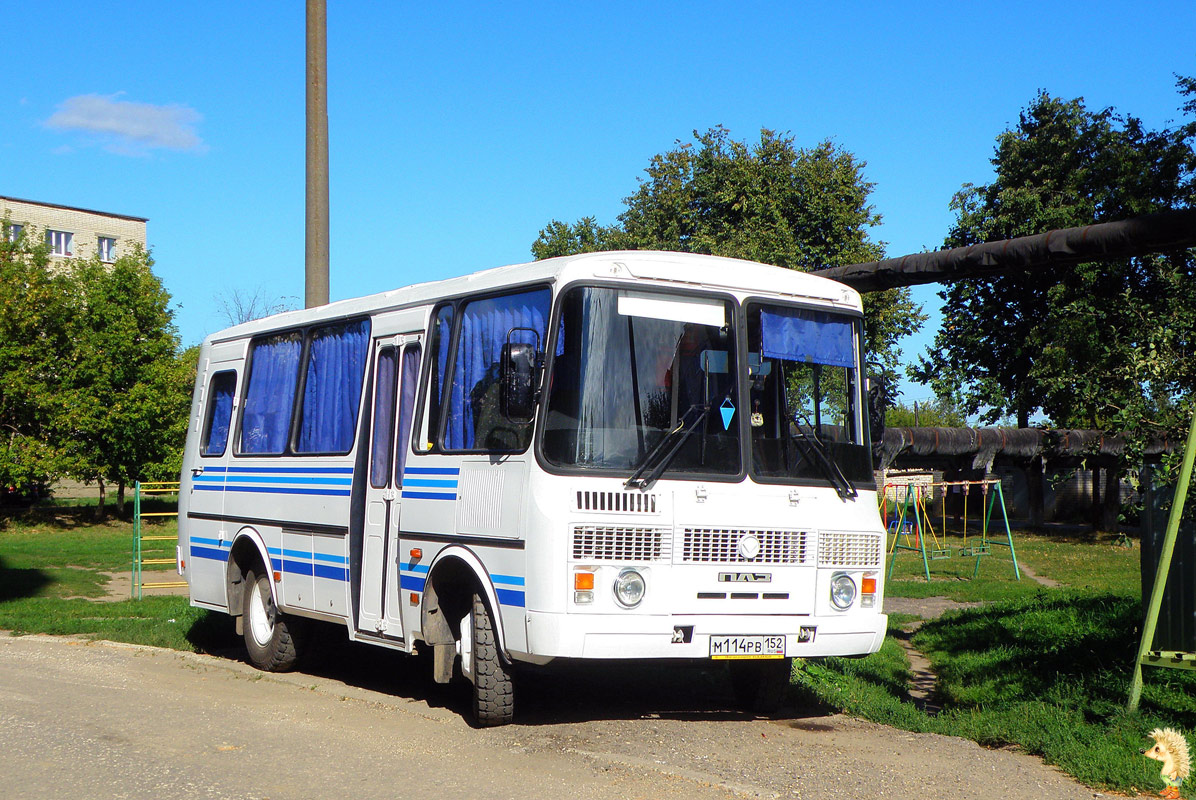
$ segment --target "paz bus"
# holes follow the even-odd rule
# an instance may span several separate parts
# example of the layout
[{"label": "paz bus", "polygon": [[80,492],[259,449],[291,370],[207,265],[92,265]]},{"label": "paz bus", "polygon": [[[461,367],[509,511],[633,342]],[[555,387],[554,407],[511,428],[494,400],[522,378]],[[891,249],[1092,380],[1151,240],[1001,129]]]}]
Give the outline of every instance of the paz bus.
[{"label": "paz bus", "polygon": [[516,674],[557,659],[677,659],[725,661],[736,698],[748,708],[766,712],[781,703],[794,658],[866,654],[878,650],[888,625],[882,610],[884,534],[876,503],[863,368],[861,303],[858,292],[830,280],[762,264],[711,256],[646,251],[593,253],[509,266],[248,322],[208,336],[201,347],[182,470],[178,562],[194,606],[232,614],[254,665],[265,670],[292,670],[304,655],[313,620],[343,625],[349,639],[410,653],[425,650],[436,682],[468,681],[477,725],[500,725],[514,718]]}]

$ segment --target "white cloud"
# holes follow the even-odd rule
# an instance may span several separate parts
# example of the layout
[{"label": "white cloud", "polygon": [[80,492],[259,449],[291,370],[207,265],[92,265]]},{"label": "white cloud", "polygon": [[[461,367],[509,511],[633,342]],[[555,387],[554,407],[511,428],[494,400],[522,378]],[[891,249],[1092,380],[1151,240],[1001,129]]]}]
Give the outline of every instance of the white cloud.
[{"label": "white cloud", "polygon": [[119,94],[106,96],[93,94],[70,97],[61,103],[57,111],[44,122],[48,127],[96,135],[110,150],[123,154],[141,154],[159,148],[195,152],[207,149],[193,126],[203,119],[198,112],[186,105],[157,105],[118,100]]}]

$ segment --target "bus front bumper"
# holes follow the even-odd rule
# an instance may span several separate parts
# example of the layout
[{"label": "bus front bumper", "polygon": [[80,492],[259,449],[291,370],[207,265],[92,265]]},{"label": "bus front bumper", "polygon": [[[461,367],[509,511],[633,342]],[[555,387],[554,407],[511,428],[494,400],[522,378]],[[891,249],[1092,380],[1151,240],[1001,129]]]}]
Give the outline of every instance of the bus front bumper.
[{"label": "bus front bumper", "polygon": [[887,627],[887,616],[880,613],[860,613],[830,616],[788,615],[687,615],[569,614],[530,611],[526,614],[528,655],[533,659],[562,657],[608,659],[671,658],[710,658],[712,637],[737,636],[785,636],[785,656],[802,658],[813,657],[860,655],[876,652],[881,646]]}]

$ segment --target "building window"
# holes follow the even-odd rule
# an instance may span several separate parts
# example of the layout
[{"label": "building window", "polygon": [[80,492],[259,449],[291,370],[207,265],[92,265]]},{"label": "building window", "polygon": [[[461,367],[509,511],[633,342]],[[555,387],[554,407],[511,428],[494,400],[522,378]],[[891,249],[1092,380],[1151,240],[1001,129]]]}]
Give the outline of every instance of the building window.
[{"label": "building window", "polygon": [[20,224],[10,223],[5,226],[5,237],[8,242],[16,242],[20,237],[24,227]]},{"label": "building window", "polygon": [[98,239],[98,248],[99,257],[102,262],[109,263],[114,262],[116,258],[116,239],[112,237],[99,236]]},{"label": "building window", "polygon": [[46,241],[51,254],[61,256],[72,256],[73,252],[73,235],[67,232],[52,230],[46,230]]}]

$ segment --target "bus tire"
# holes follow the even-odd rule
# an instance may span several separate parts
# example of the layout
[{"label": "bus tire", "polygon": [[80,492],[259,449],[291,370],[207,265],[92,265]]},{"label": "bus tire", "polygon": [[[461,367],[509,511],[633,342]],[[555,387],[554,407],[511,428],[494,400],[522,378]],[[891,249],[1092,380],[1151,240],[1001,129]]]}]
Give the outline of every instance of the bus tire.
[{"label": "bus tire", "polygon": [[757,714],[764,715],[776,713],[784,703],[792,674],[792,657],[781,659],[739,660],[727,662],[732,686],[738,706],[744,710]]},{"label": "bus tire", "polygon": [[473,594],[470,618],[472,642],[473,689],[472,693],[474,720],[479,727],[492,727],[508,724],[513,720],[514,702],[513,682],[510,671],[499,651],[492,618],[483,598],[477,593]]},{"label": "bus tire", "polygon": [[246,575],[242,609],[244,638],[249,658],[252,664],[262,670],[274,672],[290,671],[297,666],[303,654],[309,630],[308,620],[284,614],[278,610],[273,600],[268,575],[250,570]]}]

